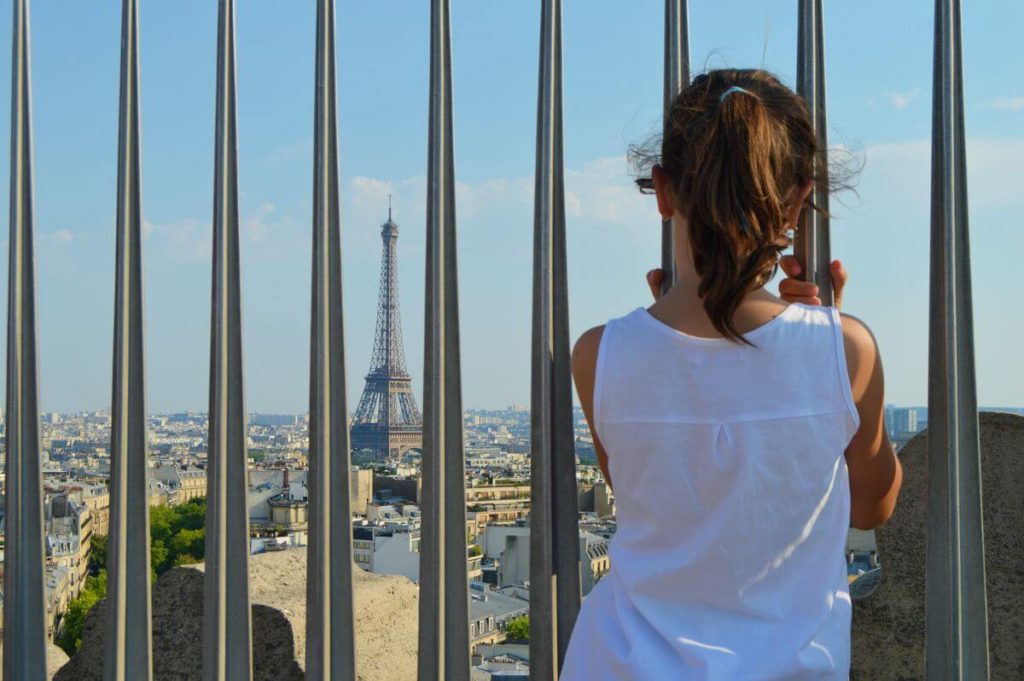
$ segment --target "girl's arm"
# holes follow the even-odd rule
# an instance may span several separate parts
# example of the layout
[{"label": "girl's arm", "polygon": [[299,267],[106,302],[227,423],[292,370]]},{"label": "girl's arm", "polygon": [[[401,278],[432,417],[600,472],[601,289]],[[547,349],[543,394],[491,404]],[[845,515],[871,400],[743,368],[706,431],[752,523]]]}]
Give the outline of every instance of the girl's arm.
[{"label": "girl's arm", "polygon": [[572,357],[572,371],[578,396],[592,435],[595,450],[601,471],[608,486],[612,489],[612,483],[608,470],[608,462],[607,455],[597,436],[594,425],[593,402],[597,356],[604,327],[600,326],[591,329],[582,335],[573,348]]},{"label": "girl's arm", "polygon": [[851,495],[851,523],[856,528],[866,530],[875,528],[889,519],[893,512],[902,481],[902,468],[889,440],[884,421],[884,378],[881,359],[875,339],[868,328],[856,318],[843,314],[842,327],[851,389],[860,420],[860,426],[847,448],[845,454],[849,472]]}]

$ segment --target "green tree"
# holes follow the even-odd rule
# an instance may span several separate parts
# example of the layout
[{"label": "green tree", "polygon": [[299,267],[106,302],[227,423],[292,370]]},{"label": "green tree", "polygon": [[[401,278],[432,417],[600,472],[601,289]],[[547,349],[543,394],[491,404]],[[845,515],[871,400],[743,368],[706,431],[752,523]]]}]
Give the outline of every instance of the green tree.
[{"label": "green tree", "polygon": [[529,640],[529,615],[518,617],[510,621],[506,628],[506,641],[510,643],[527,643]]},{"label": "green tree", "polygon": [[96,535],[94,534],[91,539],[91,544],[89,560],[90,568],[90,572],[95,575],[99,573],[106,568],[108,539],[107,535]]},{"label": "green tree", "polygon": [[107,595],[107,573],[106,569],[102,569],[96,576],[89,576],[86,580],[85,588],[90,590],[97,594],[101,598],[105,598]]},{"label": "green tree", "polygon": [[190,565],[196,564],[202,562],[202,559],[193,556],[188,554],[178,554],[174,560],[174,567]]},{"label": "green tree", "polygon": [[[177,506],[171,507],[160,505],[150,507],[150,545],[151,577],[154,582],[157,577],[173,567],[203,562],[205,552],[205,524],[206,498],[195,498]],[[106,536],[93,535],[91,549],[90,566],[95,575],[88,577],[79,596],[71,602],[62,620],[62,627],[56,643],[72,656],[81,645],[82,626],[86,615],[93,605],[106,596],[106,566],[108,543]]]},{"label": "green tree", "polygon": [[75,654],[81,646],[81,638],[84,621],[87,614],[94,604],[106,596],[106,570],[101,570],[98,576],[92,576],[88,577],[79,597],[72,601],[62,619],[62,630],[56,642],[69,656]]},{"label": "green tree", "polygon": [[154,574],[154,579],[165,571],[169,563],[170,554],[168,549],[162,540],[157,539],[152,541],[150,546],[151,558],[151,568]]},{"label": "green tree", "polygon": [[205,554],[205,527],[206,498],[195,498],[176,506],[153,506],[150,510],[151,546],[151,564],[154,574],[154,579],[173,567],[182,564],[178,560],[179,555],[186,554],[191,557],[191,562],[201,562]]},{"label": "green tree", "polygon": [[171,506],[160,505],[150,507],[150,527],[151,543],[159,542],[166,545],[176,530],[174,526],[176,513]]},{"label": "green tree", "polygon": [[196,498],[173,508],[176,518],[175,531],[182,529],[197,530],[205,527],[206,506],[206,502],[205,498]]},{"label": "green tree", "polygon": [[204,556],[205,540],[205,529],[181,529],[172,538],[168,547],[169,551],[169,557],[173,565],[177,565],[177,558],[182,555],[188,555],[191,557],[198,557],[198,559],[193,558],[192,562],[200,562]]}]

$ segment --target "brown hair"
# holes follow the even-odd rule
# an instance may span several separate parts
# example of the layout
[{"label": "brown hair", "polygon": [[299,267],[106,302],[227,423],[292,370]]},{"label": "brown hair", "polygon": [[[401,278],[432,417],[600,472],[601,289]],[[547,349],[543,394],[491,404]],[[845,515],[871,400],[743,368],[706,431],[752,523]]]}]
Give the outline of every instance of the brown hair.
[{"label": "brown hair", "polygon": [[[750,344],[734,326],[733,315],[745,295],[765,285],[776,272],[781,253],[792,244],[789,231],[797,226],[785,224],[789,192],[813,179],[827,184],[830,173],[816,142],[804,100],[768,72],[761,70],[721,69],[700,75],[674,99],[667,113],[658,155],[634,148],[631,153],[634,161],[644,165],[660,164],[669,179],[676,208],[687,218],[689,240],[696,271],[701,278],[698,291],[710,321],[725,338]],[[642,189],[651,189],[650,172],[638,182]],[[846,178],[842,171],[833,176]]]}]

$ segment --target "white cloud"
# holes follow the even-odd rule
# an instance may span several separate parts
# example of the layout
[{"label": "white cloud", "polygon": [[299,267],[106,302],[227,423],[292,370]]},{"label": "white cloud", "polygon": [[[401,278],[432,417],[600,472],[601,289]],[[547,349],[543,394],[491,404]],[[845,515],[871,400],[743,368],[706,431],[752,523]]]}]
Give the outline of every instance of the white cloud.
[{"label": "white cloud", "polygon": [[575,218],[581,216],[583,213],[583,206],[581,200],[575,193],[568,191],[565,196],[566,212],[567,216]]},{"label": "white cloud", "polygon": [[1015,97],[1000,97],[988,100],[982,101],[979,106],[984,109],[993,109],[1001,111],[1024,111],[1024,96],[1019,96]]},{"label": "white cloud", "polygon": [[394,194],[394,182],[362,176],[355,176],[349,181],[352,191],[350,195],[354,204],[359,207],[367,207],[374,206],[379,211],[386,208],[389,196]]},{"label": "white cloud", "polygon": [[[212,255],[212,229],[209,221],[186,217],[163,223],[155,223],[147,220],[143,221],[143,233],[152,245],[147,248],[150,253],[194,260],[209,260]],[[294,241],[294,235],[290,234],[295,225],[291,216],[279,213],[274,203],[261,201],[253,211],[241,217],[239,224],[240,237],[247,243],[256,246],[260,255],[278,254]]]},{"label": "white cloud", "polygon": [[567,211],[574,217],[614,225],[633,227],[637,225],[639,219],[650,214],[652,198],[641,194],[636,186],[625,156],[599,158],[585,164],[581,170],[566,169],[567,196],[572,196],[572,200],[567,198]]},{"label": "white cloud", "polygon": [[162,254],[169,254],[190,259],[210,259],[212,252],[212,238],[210,222],[201,222],[193,218],[181,218],[170,222],[162,224],[144,221],[143,226],[144,232],[148,238],[154,245],[148,251]]},{"label": "white cloud", "polygon": [[[379,226],[387,219],[390,197],[393,218],[400,228],[402,243],[408,245],[410,230],[422,231],[425,212],[426,183],[425,178],[419,177],[393,181],[363,176],[356,176],[348,180],[343,188],[341,197],[343,220],[342,228],[344,247],[369,245],[378,250],[380,242]],[[461,206],[463,189],[460,185],[457,192]]]},{"label": "white cloud", "polygon": [[275,204],[268,202],[263,202],[258,205],[255,211],[243,220],[240,226],[241,234],[247,239],[254,242],[260,242],[266,240],[269,231],[281,225],[280,223],[269,219],[275,211]]},{"label": "white cloud", "polygon": [[62,229],[51,234],[49,238],[54,242],[63,245],[67,245],[71,243],[75,240],[75,236],[69,229]]},{"label": "white cloud", "polygon": [[[565,204],[567,217],[572,220],[628,227],[636,226],[639,216],[649,216],[652,210],[651,198],[641,194],[636,187],[626,156],[596,158],[579,168],[565,168]],[[346,209],[346,218],[355,228],[367,221],[378,223],[384,219],[389,194],[393,196],[396,222],[422,221],[425,209],[426,183],[423,177],[394,181],[362,176],[350,178],[343,199]],[[494,220],[496,216],[514,216],[531,226],[534,197],[534,179],[532,175],[514,177],[493,178],[477,182],[458,182],[456,186],[457,218],[460,222],[481,219]]]},{"label": "white cloud", "polygon": [[[653,198],[639,193],[625,155],[593,159],[579,167],[565,169],[565,212],[574,229],[592,230],[600,226],[645,230],[649,228],[654,215]],[[342,198],[345,214],[344,237],[345,243],[377,245],[379,234],[375,227],[385,220],[389,194],[392,198],[394,218],[404,229],[422,231],[426,205],[426,182],[423,176],[394,181],[358,175],[348,180]],[[1024,196],[1018,190],[1017,179],[1024,174],[1024,139],[969,138],[968,147],[971,207],[998,207],[1022,203]],[[459,182],[456,188],[458,221],[468,224],[480,221],[532,229],[534,180],[531,175],[508,178],[496,178],[475,182]],[[867,161],[862,182],[887,187],[887,195],[901,195],[905,201],[928,202],[929,182],[930,141],[925,139],[870,146],[864,150]],[[210,223],[188,218],[161,225],[144,222],[145,232],[171,250],[195,258],[210,258]],[[294,241],[294,221],[269,202],[261,203],[241,221],[242,233],[249,243],[260,244],[260,251],[276,249],[284,238]],[[52,238],[68,244],[74,236],[64,229]],[[853,207],[860,202],[851,198]]]},{"label": "white cloud", "polygon": [[890,91],[885,94],[885,98],[891,105],[894,109],[901,110],[907,108],[918,96],[921,92],[921,88],[915,88],[909,91],[901,92]]},{"label": "white cloud", "polygon": [[272,150],[260,160],[261,164],[268,165],[307,159],[311,158],[313,147],[312,140],[307,140],[288,145],[282,146]]},{"label": "white cloud", "polygon": [[[972,208],[989,208],[1019,205],[1024,201],[1024,196],[1019,189],[1019,179],[1024,173],[1024,138],[993,138],[971,137],[967,139],[968,195]],[[881,181],[892,190],[894,196],[914,197],[918,200],[927,202],[930,182],[931,145],[929,139],[871,146],[866,149],[867,164],[864,170],[865,176]]]},{"label": "white cloud", "polygon": [[458,219],[470,221],[480,218],[486,219],[497,214],[507,215],[529,211],[532,216],[534,185],[532,175],[513,178],[497,178],[475,183],[457,182],[456,193]]},{"label": "white cloud", "polygon": [[[862,313],[875,332],[886,359],[890,398],[895,403],[921,403],[927,381],[928,307],[929,288],[931,143],[927,138],[897,143],[866,147],[867,161],[858,190],[862,199],[833,222],[833,254],[842,258],[851,276],[846,305],[848,312]],[[1024,333],[1020,319],[1005,312],[1006,292],[1015,290],[1018,266],[1015,260],[1024,247],[1019,215],[1024,207],[1024,193],[1020,192],[1018,179],[1024,172],[1024,137],[968,137],[967,159],[976,371],[981,404],[1011,404],[1020,397],[1009,386],[1020,386],[1024,368],[1012,343]]]}]

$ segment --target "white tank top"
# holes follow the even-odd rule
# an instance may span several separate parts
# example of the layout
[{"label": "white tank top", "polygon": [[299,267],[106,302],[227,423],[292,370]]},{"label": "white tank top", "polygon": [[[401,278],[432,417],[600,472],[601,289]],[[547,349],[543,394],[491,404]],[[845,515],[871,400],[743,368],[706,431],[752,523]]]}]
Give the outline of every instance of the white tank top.
[{"label": "white tank top", "polygon": [[599,347],[594,388],[594,427],[608,455],[617,509],[617,531],[610,544],[611,570],[584,600],[563,667],[562,681],[702,679],[706,680],[847,679],[849,672],[851,608],[844,551],[850,519],[850,492],[844,451],[860,423],[850,391],[839,313],[833,308],[793,305],[745,337],[757,347],[687,335],[664,324],[642,308],[606,324]]}]

